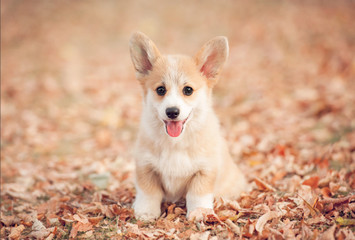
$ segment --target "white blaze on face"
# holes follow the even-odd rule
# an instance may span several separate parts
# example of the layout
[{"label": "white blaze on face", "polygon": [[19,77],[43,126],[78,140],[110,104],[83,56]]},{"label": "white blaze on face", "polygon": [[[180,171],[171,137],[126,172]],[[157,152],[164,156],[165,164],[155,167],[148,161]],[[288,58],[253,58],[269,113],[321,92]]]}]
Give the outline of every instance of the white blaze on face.
[{"label": "white blaze on face", "polygon": [[[185,101],[182,93],[182,89],[184,85],[188,80],[184,73],[179,69],[178,59],[168,56],[166,59],[168,63],[166,72],[163,77],[162,81],[165,85],[168,91],[161,102],[157,104],[156,108],[157,108],[160,119],[164,122],[166,126],[166,130],[169,136],[174,137],[180,136],[184,128],[184,125],[190,114],[192,110],[192,106]],[[179,116],[175,119],[170,119],[166,114],[167,109],[174,107],[179,109]]]}]

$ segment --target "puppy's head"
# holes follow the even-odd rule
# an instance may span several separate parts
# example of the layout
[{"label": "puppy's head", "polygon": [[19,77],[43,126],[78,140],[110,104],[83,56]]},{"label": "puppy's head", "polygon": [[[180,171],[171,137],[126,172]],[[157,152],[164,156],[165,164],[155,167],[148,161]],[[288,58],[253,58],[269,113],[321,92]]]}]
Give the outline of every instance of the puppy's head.
[{"label": "puppy's head", "polygon": [[216,83],[222,66],[228,57],[228,42],[226,37],[216,37],[206,43],[196,55],[194,58],[185,56],[175,55],[161,55],[154,43],[143,33],[137,32],[132,35],[130,42],[130,50],[132,61],[136,71],[136,75],[143,89],[145,103],[153,107],[154,113],[163,125],[167,134],[172,137],[179,137],[187,126],[195,120],[195,124],[203,120],[204,113],[210,106],[210,98],[211,90]]}]

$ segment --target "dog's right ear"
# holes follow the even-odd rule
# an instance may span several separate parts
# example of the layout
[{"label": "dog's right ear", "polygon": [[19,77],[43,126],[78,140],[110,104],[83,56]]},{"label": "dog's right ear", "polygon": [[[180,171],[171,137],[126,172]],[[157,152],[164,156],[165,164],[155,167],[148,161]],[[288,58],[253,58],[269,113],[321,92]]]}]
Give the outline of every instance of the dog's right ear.
[{"label": "dog's right ear", "polygon": [[154,64],[154,63],[160,55],[160,54],[154,43],[144,34],[140,32],[135,32],[131,37],[129,42],[130,48],[130,52],[132,61],[137,73],[141,76],[147,75],[152,69]]},{"label": "dog's right ear", "polygon": [[209,86],[213,86],[217,82],[219,73],[223,65],[226,61],[228,57],[229,49],[228,41],[226,37],[220,36],[212,39],[205,44],[198,53],[195,58],[197,66],[202,74],[208,79]]}]

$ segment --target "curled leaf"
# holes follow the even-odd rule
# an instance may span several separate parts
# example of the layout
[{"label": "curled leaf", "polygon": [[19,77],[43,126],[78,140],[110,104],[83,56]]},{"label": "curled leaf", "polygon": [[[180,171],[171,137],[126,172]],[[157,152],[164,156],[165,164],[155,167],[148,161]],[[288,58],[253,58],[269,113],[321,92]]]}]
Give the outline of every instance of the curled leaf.
[{"label": "curled leaf", "polygon": [[268,221],[274,218],[278,217],[278,213],[275,211],[271,211],[269,212],[268,212],[261,216],[258,220],[256,224],[255,228],[260,234],[263,231],[264,227],[267,222]]},{"label": "curled leaf", "polygon": [[255,176],[254,181],[260,190],[267,191],[271,191],[273,192],[277,190],[269,184],[257,177],[256,178]]},{"label": "curled leaf", "polygon": [[11,239],[19,239],[21,236],[22,231],[25,229],[25,226],[21,224],[21,225],[18,226],[11,229],[10,235],[8,237]]}]

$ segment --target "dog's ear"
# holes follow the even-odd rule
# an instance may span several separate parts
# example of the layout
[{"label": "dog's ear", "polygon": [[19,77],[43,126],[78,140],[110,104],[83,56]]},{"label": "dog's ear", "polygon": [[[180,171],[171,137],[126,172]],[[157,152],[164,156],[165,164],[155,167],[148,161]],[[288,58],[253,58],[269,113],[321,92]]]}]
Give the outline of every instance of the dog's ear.
[{"label": "dog's ear", "polygon": [[218,75],[223,65],[228,57],[229,50],[228,41],[226,37],[220,36],[212,39],[205,44],[200,50],[197,54],[195,59],[197,66],[202,74],[208,79],[210,80],[211,84],[215,84],[217,80]]},{"label": "dog's ear", "polygon": [[130,43],[129,41],[131,58],[134,66],[136,70],[139,75],[146,75],[152,70],[154,63],[160,55],[160,54],[154,43],[144,34],[140,32],[136,32],[131,36],[130,41]]}]

